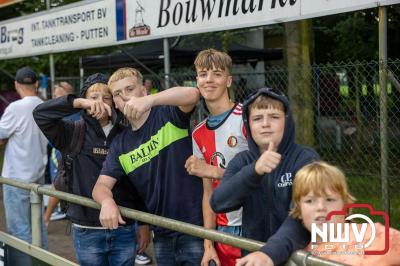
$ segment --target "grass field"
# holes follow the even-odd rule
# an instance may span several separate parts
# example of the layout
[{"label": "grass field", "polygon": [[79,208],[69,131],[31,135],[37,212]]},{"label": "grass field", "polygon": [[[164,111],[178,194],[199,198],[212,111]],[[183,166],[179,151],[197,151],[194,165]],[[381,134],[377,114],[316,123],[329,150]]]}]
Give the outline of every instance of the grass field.
[{"label": "grass field", "polygon": [[[356,198],[356,203],[367,203],[373,206],[375,210],[383,210],[383,206],[381,186],[381,181],[379,177],[374,177],[348,176],[348,180],[351,192]],[[398,188],[400,184],[400,180],[395,180],[391,179],[389,183],[390,192],[390,226],[400,230],[400,223],[399,219],[400,215],[400,194],[393,188]],[[368,214],[368,210],[356,211],[359,213]],[[383,223],[383,219],[378,219],[379,222]]]}]

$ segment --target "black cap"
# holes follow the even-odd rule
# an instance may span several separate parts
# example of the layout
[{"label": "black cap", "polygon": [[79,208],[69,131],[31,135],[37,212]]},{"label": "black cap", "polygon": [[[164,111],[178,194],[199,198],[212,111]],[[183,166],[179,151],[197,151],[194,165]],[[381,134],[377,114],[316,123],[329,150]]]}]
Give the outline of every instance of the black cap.
[{"label": "black cap", "polygon": [[24,67],[19,69],[16,73],[15,79],[18,83],[23,84],[32,84],[36,83],[37,79],[36,73],[30,68],[26,66]]},{"label": "black cap", "polygon": [[86,90],[87,92],[88,88],[97,83],[107,84],[108,82],[108,77],[105,75],[101,73],[97,73],[90,75],[85,81],[82,88],[80,90],[80,97],[85,98]]}]

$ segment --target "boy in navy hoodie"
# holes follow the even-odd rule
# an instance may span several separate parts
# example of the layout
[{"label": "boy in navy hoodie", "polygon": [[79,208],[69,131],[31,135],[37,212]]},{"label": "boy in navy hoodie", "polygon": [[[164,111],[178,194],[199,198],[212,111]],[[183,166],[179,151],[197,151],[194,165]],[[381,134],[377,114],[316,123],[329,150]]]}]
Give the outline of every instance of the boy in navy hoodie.
[{"label": "boy in navy hoodie", "polygon": [[294,142],[295,134],[295,128],[288,99],[281,91],[263,87],[248,97],[244,104],[243,111],[243,118],[248,134],[249,150],[237,154],[229,164],[219,185],[213,193],[210,203],[213,210],[218,213],[231,211],[243,207],[242,226],[242,236],[267,243],[260,250],[237,260],[237,265],[278,265],[284,263],[294,251],[305,247],[309,241],[309,235],[299,220],[287,216],[290,208],[293,178],[298,170],[306,164],[319,159],[318,154],[311,148],[299,145]]}]

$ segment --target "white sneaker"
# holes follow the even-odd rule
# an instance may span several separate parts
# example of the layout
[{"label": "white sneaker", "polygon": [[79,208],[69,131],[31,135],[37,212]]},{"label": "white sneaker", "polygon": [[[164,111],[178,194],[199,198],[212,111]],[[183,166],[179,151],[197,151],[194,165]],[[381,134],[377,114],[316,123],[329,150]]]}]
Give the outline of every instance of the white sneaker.
[{"label": "white sneaker", "polygon": [[59,220],[64,219],[66,218],[66,214],[61,212],[60,212],[56,211],[58,212],[53,212],[50,218],[51,221]]},{"label": "white sneaker", "polygon": [[137,254],[135,259],[135,263],[141,265],[145,265],[150,264],[152,260],[146,253],[142,252]]}]

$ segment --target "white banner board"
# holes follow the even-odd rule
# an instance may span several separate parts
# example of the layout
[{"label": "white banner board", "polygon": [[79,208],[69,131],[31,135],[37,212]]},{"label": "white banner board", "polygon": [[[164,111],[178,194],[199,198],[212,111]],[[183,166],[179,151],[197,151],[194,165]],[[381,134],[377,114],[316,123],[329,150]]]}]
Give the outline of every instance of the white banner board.
[{"label": "white banner board", "polygon": [[298,20],[332,14],[400,3],[400,0],[100,0],[96,1],[90,0],[40,13],[0,23],[0,59],[20,57],[41,54],[99,47],[183,35],[271,24]]},{"label": "white banner board", "polygon": [[15,57],[19,57],[57,52],[77,50],[96,47],[115,44],[116,29],[115,22],[115,2],[104,0],[102,1],[90,1],[82,4],[55,9],[48,12],[42,12],[32,16],[28,16],[5,23],[0,23],[0,59]]},{"label": "white banner board", "polygon": [[374,0],[183,0],[156,0],[152,1],[144,0],[119,0],[126,3],[124,6],[126,21],[124,21],[125,28],[124,37],[119,31],[118,36],[119,41],[123,40],[132,41],[135,39],[142,40],[190,34],[256,26],[292,21],[332,14],[357,10],[391,4],[400,3],[400,0],[384,0],[380,1]]}]

